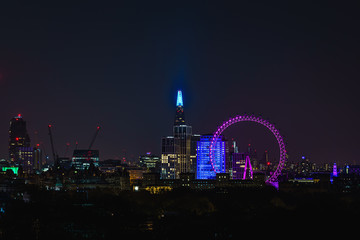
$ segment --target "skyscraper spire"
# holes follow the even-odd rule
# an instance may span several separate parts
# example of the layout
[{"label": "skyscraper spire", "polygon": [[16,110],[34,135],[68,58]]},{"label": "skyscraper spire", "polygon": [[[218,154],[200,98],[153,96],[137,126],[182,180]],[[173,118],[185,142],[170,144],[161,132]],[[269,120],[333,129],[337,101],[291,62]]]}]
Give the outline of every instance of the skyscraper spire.
[{"label": "skyscraper spire", "polygon": [[177,97],[176,108],[176,112],[174,124],[176,126],[181,125],[185,125],[185,117],[184,113],[183,104],[182,91],[180,90],[178,90]]},{"label": "skyscraper spire", "polygon": [[180,90],[178,90],[177,97],[177,101],[176,106],[183,106],[183,104],[182,91]]}]

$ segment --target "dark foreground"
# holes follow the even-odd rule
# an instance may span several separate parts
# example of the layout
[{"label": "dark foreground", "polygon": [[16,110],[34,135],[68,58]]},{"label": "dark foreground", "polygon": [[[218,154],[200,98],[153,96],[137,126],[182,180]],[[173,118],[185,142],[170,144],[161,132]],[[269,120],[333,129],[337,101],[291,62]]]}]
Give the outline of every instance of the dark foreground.
[{"label": "dark foreground", "polygon": [[113,192],[106,190],[94,190],[85,192],[69,191],[71,192],[30,190],[31,201],[3,199],[6,203],[0,218],[0,239],[114,239],[243,239],[250,235],[253,239],[264,238],[279,238],[286,239],[297,237],[331,236],[340,232],[340,236],[356,232],[359,224],[360,210],[360,193],[320,193],[298,192],[286,193],[268,188],[258,190],[220,190],[208,192],[192,192],[184,189],[151,196],[148,192]]}]

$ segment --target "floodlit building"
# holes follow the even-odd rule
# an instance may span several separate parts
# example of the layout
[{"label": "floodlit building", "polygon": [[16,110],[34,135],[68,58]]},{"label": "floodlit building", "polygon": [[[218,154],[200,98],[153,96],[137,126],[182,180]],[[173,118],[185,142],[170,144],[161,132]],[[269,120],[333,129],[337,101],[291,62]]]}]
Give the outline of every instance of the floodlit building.
[{"label": "floodlit building", "polygon": [[[212,137],[212,135],[202,135],[199,140],[197,144],[197,164],[196,179],[216,179],[216,173],[225,173],[225,142],[221,139],[217,140],[215,147],[214,145],[212,164],[210,158],[210,153],[209,149]],[[213,166],[214,166],[216,172],[214,171]]]},{"label": "floodlit building", "polygon": [[162,147],[161,162],[161,178],[164,179],[175,179],[175,167],[177,159],[177,154],[175,154],[174,143],[174,137],[172,136],[162,137],[162,144],[161,149]]}]

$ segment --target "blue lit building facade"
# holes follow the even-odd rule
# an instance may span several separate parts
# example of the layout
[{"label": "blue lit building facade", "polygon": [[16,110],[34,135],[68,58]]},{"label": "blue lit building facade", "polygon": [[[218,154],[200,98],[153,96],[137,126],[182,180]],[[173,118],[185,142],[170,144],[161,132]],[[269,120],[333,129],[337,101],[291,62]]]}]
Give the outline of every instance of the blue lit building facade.
[{"label": "blue lit building facade", "polygon": [[[197,162],[196,179],[216,179],[216,174],[213,170],[211,163],[210,164],[209,149],[210,145],[213,135],[202,135],[199,140],[197,144]],[[224,139],[219,139],[216,144],[214,150],[214,158],[213,163],[215,167],[218,171],[218,173],[225,173],[225,155],[226,147]]]}]

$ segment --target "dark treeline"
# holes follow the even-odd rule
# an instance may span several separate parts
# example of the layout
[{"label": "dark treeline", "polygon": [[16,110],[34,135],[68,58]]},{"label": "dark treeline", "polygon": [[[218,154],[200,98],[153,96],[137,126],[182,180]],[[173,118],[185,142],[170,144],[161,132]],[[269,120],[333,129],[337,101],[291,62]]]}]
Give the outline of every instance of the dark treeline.
[{"label": "dark treeline", "polygon": [[338,232],[341,227],[346,227],[346,232],[354,229],[360,215],[360,194],[354,193],[346,193],[284,192],[265,188],[260,190],[253,190],[219,189],[212,191],[197,192],[181,189],[156,195],[152,195],[145,191],[137,192],[114,192],[110,190],[65,191],[45,191],[37,189],[27,189],[31,199],[28,203],[21,200],[8,200],[0,219],[0,229],[1,239],[130,239],[237,239],[254,234],[258,237],[265,238],[275,235],[286,239],[289,233],[305,237],[309,234],[330,234],[333,230]]}]

